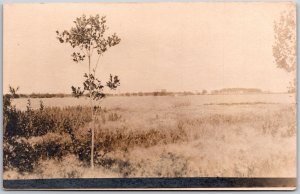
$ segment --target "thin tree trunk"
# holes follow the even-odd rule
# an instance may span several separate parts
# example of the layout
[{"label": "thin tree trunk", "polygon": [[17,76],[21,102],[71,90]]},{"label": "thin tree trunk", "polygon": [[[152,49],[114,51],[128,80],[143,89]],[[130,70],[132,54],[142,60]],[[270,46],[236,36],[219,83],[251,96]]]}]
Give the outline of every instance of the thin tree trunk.
[{"label": "thin tree trunk", "polygon": [[[93,128],[91,129],[92,133],[91,142],[92,140],[91,145],[91,162],[90,160],[91,165],[90,163],[92,170],[94,167],[94,130],[95,126],[94,119],[93,102],[92,98],[91,89],[89,85],[89,96],[90,100],[91,112],[92,116]],[[89,68],[89,78],[91,73],[90,68],[90,56],[88,56]]]}]

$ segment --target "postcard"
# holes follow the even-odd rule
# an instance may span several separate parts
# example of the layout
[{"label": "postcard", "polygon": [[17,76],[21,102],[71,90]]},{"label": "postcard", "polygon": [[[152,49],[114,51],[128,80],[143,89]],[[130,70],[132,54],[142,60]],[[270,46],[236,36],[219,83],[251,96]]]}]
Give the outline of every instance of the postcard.
[{"label": "postcard", "polygon": [[3,27],[3,188],[11,190],[64,190],[83,189],[102,190],[269,190],[295,190],[296,183],[296,4],[291,2],[169,2],[149,3],[52,3],[4,4]]}]

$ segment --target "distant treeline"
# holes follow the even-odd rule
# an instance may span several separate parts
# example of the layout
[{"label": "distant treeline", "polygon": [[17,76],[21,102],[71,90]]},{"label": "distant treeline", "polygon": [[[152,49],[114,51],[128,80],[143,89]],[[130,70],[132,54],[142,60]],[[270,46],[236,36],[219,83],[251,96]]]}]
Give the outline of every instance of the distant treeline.
[{"label": "distant treeline", "polygon": [[57,93],[57,94],[41,93],[33,93],[31,94],[17,94],[13,97],[16,98],[59,98],[70,97],[73,95],[69,94]]},{"label": "distant treeline", "polygon": [[[199,95],[203,93],[184,92],[130,92],[132,93],[126,92],[128,93],[122,93],[114,94],[108,93],[104,95],[109,96],[167,96],[184,95]],[[17,94],[13,97],[16,98],[57,98],[72,97],[72,94],[65,94],[61,93],[57,94],[48,94],[50,93],[42,94],[38,93],[35,93],[31,94]],[[85,94],[84,96],[88,97],[89,94]]]},{"label": "distant treeline", "polygon": [[[166,90],[157,91],[151,92],[130,92],[113,94],[109,93],[105,95],[108,96],[177,96],[198,95],[206,95],[210,94],[214,95],[229,94],[245,94],[266,93],[271,93],[269,92],[265,92],[259,89],[253,88],[225,88],[223,89],[217,90],[213,90],[210,92],[206,91],[208,90],[203,90],[200,92],[192,92],[188,91],[180,92],[170,92]],[[58,98],[71,97],[72,95],[73,94],[68,94],[58,93],[54,94],[44,93],[33,93],[31,94],[18,94],[14,97],[17,98]],[[85,94],[84,96],[88,97],[89,94]]]},{"label": "distant treeline", "polygon": [[211,94],[243,94],[260,93],[265,93],[261,90],[256,88],[223,88],[225,89],[215,90],[211,91]]},{"label": "distant treeline", "polygon": [[160,92],[131,92],[131,93],[129,92],[117,94],[108,94],[111,96],[176,96],[180,95],[185,96],[190,95],[194,95],[197,93],[189,92],[172,92],[162,91]]}]

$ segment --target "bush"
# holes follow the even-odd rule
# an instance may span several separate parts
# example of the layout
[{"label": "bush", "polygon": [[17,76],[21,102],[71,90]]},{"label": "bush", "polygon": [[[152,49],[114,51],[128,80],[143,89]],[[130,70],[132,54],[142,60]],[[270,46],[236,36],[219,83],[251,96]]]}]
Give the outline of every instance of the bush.
[{"label": "bush", "polygon": [[37,164],[38,164],[39,156],[34,147],[33,148],[30,144],[23,141],[17,141],[16,139],[12,139],[8,142],[10,143],[6,142],[4,144],[3,161],[4,169],[14,168],[18,170],[20,172],[32,172]]},{"label": "bush", "polygon": [[[32,110],[30,104],[30,100],[28,100],[27,110],[23,111],[17,110],[11,103],[12,95],[6,95],[3,97],[4,127],[4,169],[14,168],[21,172],[31,172],[38,163],[39,159],[54,159],[59,160],[68,153],[76,153],[84,160],[87,156],[89,151],[88,147],[89,147],[88,143],[79,143],[75,140],[75,136],[70,133],[70,129],[78,128],[91,121],[90,108],[77,107],[55,108],[45,108],[41,102],[40,110]],[[45,141],[34,144],[30,144],[29,138],[38,137],[43,137],[50,133],[56,133],[67,136],[67,138],[69,133],[73,143],[69,142],[59,142],[55,140]]]}]

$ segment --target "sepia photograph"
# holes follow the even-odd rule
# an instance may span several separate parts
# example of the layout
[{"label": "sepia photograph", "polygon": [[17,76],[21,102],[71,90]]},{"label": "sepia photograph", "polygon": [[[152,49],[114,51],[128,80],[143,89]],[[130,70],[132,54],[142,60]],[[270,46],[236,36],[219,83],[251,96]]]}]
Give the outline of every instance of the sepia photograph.
[{"label": "sepia photograph", "polygon": [[9,3],[3,5],[3,188],[11,190],[109,189],[172,190],[292,190],[296,189],[297,166],[296,89],[296,8],[295,2],[202,2],[102,3]]}]

